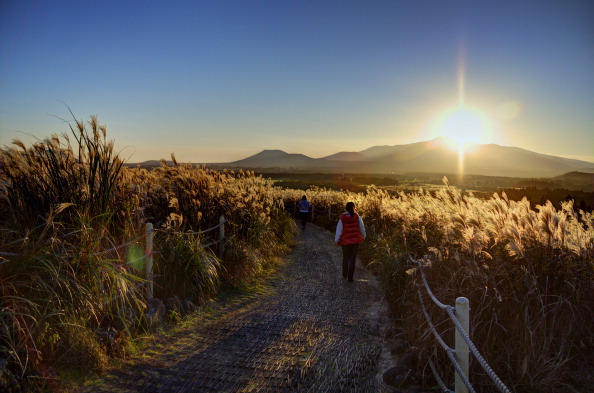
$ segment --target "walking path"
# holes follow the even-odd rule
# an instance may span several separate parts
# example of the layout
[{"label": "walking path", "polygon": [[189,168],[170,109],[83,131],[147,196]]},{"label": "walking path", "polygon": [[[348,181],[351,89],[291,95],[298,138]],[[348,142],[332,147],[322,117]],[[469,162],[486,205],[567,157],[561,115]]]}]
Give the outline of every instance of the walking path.
[{"label": "walking path", "polygon": [[173,335],[150,350],[150,356],[132,359],[118,371],[110,375],[88,390],[95,392],[347,392],[383,392],[379,364],[382,351],[381,324],[384,313],[381,293],[374,278],[358,265],[354,283],[349,283],[341,277],[341,251],[334,243],[332,234],[321,228],[309,224],[298,236],[298,244],[286,260],[286,264],[279,275],[268,283],[268,289],[246,300],[223,307],[208,318],[197,318],[193,326],[185,326],[182,333]]}]

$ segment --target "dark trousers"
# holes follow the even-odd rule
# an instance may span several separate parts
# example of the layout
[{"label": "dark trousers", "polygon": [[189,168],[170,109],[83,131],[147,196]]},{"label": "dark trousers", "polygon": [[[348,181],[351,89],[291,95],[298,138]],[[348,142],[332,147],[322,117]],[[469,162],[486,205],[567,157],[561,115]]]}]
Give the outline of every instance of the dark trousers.
[{"label": "dark trousers", "polygon": [[305,228],[308,215],[308,212],[299,212],[302,227]]},{"label": "dark trousers", "polygon": [[356,258],[359,246],[359,244],[351,244],[342,246],[343,258],[343,277],[348,278],[349,281],[353,281],[353,277],[355,268]]}]

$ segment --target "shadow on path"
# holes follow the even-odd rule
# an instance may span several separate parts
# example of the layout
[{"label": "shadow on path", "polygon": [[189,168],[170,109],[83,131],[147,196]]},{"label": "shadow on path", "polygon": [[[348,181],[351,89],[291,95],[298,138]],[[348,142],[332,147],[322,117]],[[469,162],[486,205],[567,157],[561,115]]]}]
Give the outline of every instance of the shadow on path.
[{"label": "shadow on path", "polygon": [[308,224],[307,228],[299,233],[297,246],[286,258],[287,262],[280,277],[272,281],[272,290],[258,296],[235,309],[231,309],[213,319],[197,318],[193,325],[169,340],[169,345],[159,350],[155,349],[149,360],[139,358],[90,387],[88,391],[119,392],[377,392],[382,390],[376,375],[381,349],[379,304],[383,301],[374,279],[361,266],[357,267],[354,283],[349,283],[341,277],[341,250],[333,243],[333,235],[324,229]]}]

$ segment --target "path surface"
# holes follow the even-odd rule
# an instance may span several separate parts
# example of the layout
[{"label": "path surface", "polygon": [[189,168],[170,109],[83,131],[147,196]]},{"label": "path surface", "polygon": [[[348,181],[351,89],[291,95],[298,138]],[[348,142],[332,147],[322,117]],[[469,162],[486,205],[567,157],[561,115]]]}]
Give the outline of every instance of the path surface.
[{"label": "path surface", "polygon": [[380,331],[382,297],[372,276],[359,266],[355,273],[355,282],[349,283],[341,277],[341,251],[334,244],[332,234],[321,228],[308,224],[307,229],[299,233],[297,246],[288,257],[281,274],[270,282],[268,290],[237,305],[223,308],[216,317],[197,319],[196,326],[190,326],[153,350],[152,355],[144,359],[134,359],[121,369],[107,377],[88,391],[119,392],[378,392],[384,390],[378,368],[382,346]]}]

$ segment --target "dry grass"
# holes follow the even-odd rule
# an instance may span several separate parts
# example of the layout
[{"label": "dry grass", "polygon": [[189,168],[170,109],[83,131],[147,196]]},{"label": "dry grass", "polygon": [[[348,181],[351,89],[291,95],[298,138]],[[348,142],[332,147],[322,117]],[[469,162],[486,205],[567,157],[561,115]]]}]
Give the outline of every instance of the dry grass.
[{"label": "dry grass", "polygon": [[[106,130],[93,116],[89,122],[74,121],[70,128],[71,135],[55,135],[28,147],[18,140],[0,151],[0,251],[0,287],[1,291],[0,358],[8,359],[8,367],[26,389],[55,382],[57,372],[72,369],[89,371],[103,368],[111,355],[124,356],[137,329],[142,326],[144,303],[144,259],[131,258],[144,248],[144,224],[151,221],[157,230],[154,240],[155,293],[163,297],[176,296],[188,298],[198,302],[213,295],[223,282],[239,282],[260,270],[270,256],[286,250],[295,229],[294,223],[284,214],[282,202],[274,192],[271,183],[249,172],[218,172],[176,163],[150,171],[126,168],[106,136]],[[211,242],[204,233],[186,234],[217,225],[221,215],[225,215],[228,252],[221,259],[203,245]]]},{"label": "dry grass", "polygon": [[[24,382],[40,376],[46,381],[54,380],[56,368],[102,369],[111,354],[123,354],[138,324],[143,309],[142,266],[128,264],[126,248],[144,247],[141,240],[134,245],[128,243],[142,237],[146,221],[155,224],[155,265],[157,292],[162,297],[175,295],[199,300],[210,297],[223,282],[234,284],[263,270],[269,258],[286,250],[296,229],[283,207],[300,199],[304,191],[275,189],[270,182],[250,172],[218,172],[175,162],[152,171],[125,167],[95,117],[87,123],[76,120],[71,128],[73,144],[67,135],[53,136],[28,147],[19,141],[0,152],[0,276],[1,298],[0,357],[9,360],[9,369]],[[527,200],[511,201],[503,194],[484,200],[445,186],[438,191],[391,195],[372,186],[360,194],[314,188],[304,193],[316,207],[316,221],[332,230],[347,201],[354,201],[366,224],[369,236],[361,255],[380,276],[394,310],[406,317],[406,336],[419,349],[423,359],[438,352],[419,312],[415,276],[408,276],[408,255],[418,258],[428,254],[433,260],[427,276],[437,297],[450,305],[458,295],[470,298],[473,339],[499,376],[517,392],[580,390],[569,378],[570,370],[583,362],[592,361],[594,314],[594,215],[574,209],[571,200],[557,210],[550,203],[532,207]],[[211,241],[200,230],[217,225],[220,216],[225,215],[227,242],[223,259],[201,245]],[[121,326],[117,346],[105,344],[96,332]],[[444,336],[452,336],[452,328],[440,310],[429,311]],[[492,392],[492,384],[473,366],[473,381],[480,391]],[[454,375],[443,354],[436,359],[442,375]]]},{"label": "dry grass", "polygon": [[[410,343],[419,348],[423,359],[438,353],[438,365],[444,376],[453,376],[453,370],[444,354],[427,330],[426,322],[419,310],[415,276],[405,274],[412,266],[408,262],[408,255],[418,258],[429,255],[433,262],[427,271],[429,283],[439,300],[452,305],[457,296],[470,298],[472,337],[480,350],[502,379],[517,392],[580,391],[570,380],[571,369],[591,362],[594,351],[594,237],[593,213],[574,210],[572,201],[564,202],[559,211],[549,202],[541,206],[531,206],[527,200],[510,201],[504,193],[485,200],[464,194],[444,181],[446,186],[436,192],[399,193],[393,196],[372,186],[363,194],[312,189],[305,193],[314,204],[339,214],[347,200],[354,201],[368,228],[368,238],[362,256],[380,276],[393,309],[405,318],[407,336]],[[430,309],[431,316],[443,336],[453,340],[453,325],[447,321],[447,314],[438,309]],[[473,364],[472,379],[479,391],[494,391],[494,386],[481,370],[479,364]],[[302,191],[279,190],[287,204],[298,199]],[[327,221],[329,230],[337,224],[335,219]]]}]

